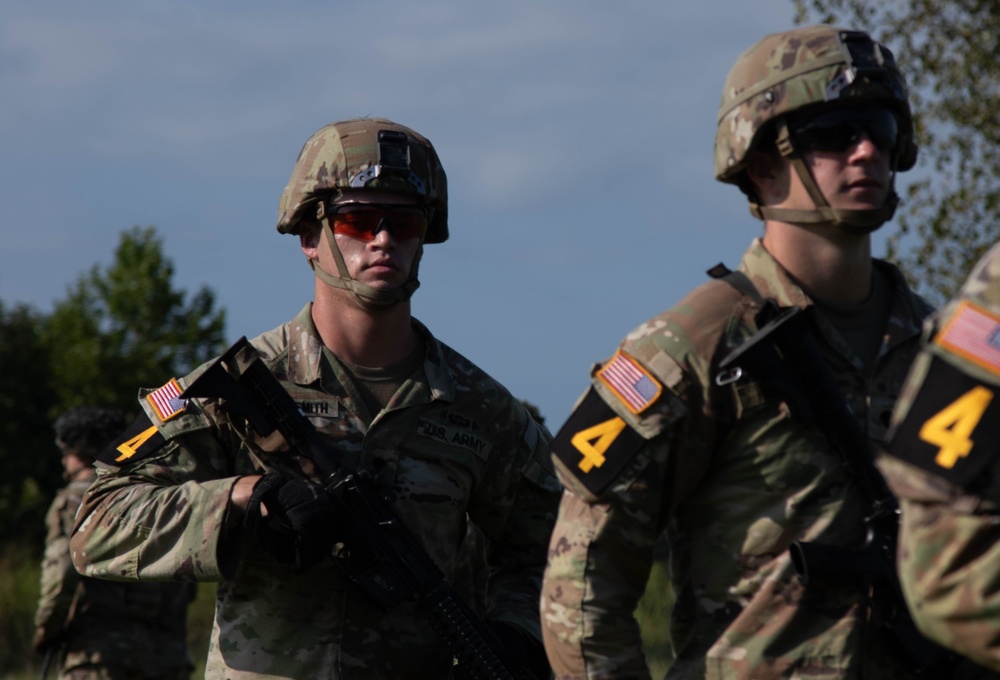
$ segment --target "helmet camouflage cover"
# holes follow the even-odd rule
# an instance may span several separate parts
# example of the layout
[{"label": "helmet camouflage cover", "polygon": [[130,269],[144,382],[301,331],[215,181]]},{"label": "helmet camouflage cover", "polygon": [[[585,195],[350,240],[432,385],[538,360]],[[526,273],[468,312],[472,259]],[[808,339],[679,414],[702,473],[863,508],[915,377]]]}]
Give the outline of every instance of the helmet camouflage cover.
[{"label": "helmet camouflage cover", "polygon": [[425,137],[406,127],[381,118],[357,118],[326,125],[311,136],[300,152],[289,181],[279,200],[277,230],[281,233],[297,234],[301,220],[308,217],[307,210],[324,197],[337,198],[341,190],[363,188],[415,195],[434,210],[424,243],[442,243],[448,238],[446,176],[433,146]]},{"label": "helmet camouflage cover", "polygon": [[913,138],[912,119],[905,82],[890,51],[861,31],[847,30],[825,25],[819,25],[768,35],[747,50],[737,59],[724,85],[716,135],[714,169],[716,180],[737,184],[744,169],[748,153],[759,144],[762,130],[779,116],[843,105],[878,103],[886,105],[896,113],[899,130],[899,139],[894,169],[901,171],[909,170],[915,164],[917,151]]}]

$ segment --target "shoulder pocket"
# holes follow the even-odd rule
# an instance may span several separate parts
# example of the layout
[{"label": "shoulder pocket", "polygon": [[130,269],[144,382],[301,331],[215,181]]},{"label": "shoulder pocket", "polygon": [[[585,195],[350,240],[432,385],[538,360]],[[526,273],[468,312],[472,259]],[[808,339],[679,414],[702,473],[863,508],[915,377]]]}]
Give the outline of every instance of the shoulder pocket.
[{"label": "shoulder pocket", "polygon": [[590,388],[583,399],[558,433],[553,443],[554,456],[571,476],[591,493],[598,497],[613,482],[643,445],[645,439],[611,408],[594,388]]},{"label": "shoulder pocket", "polygon": [[114,440],[96,457],[98,461],[108,465],[118,467],[129,466],[152,457],[171,439],[180,434],[208,428],[210,423],[207,417],[197,408],[189,408],[186,412],[178,415],[167,422],[154,422],[144,409],[119,437]]},{"label": "shoulder pocket", "polygon": [[963,488],[967,488],[981,478],[1000,450],[1000,399],[996,399],[998,386],[972,376],[939,357],[932,355],[922,382],[904,418],[896,424],[887,449],[893,456],[935,474]]}]

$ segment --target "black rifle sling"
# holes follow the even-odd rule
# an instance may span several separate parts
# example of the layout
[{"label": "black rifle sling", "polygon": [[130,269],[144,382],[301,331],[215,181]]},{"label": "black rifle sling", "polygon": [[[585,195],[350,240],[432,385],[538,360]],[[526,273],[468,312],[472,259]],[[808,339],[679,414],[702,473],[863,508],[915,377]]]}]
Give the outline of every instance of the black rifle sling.
[{"label": "black rifle sling", "polygon": [[719,264],[708,271],[709,275],[723,280],[758,303],[760,309],[755,319],[759,331],[720,361],[720,370],[726,370],[739,365],[738,358],[752,348],[756,360],[765,362],[769,371],[758,379],[775,384],[781,393],[792,392],[789,407],[795,415],[808,425],[819,428],[830,442],[851,474],[856,477],[871,505],[877,507],[895,502],[874,462],[866,436],[856,416],[842,395],[817,339],[806,309],[782,308],[772,299],[765,299],[746,275]]}]

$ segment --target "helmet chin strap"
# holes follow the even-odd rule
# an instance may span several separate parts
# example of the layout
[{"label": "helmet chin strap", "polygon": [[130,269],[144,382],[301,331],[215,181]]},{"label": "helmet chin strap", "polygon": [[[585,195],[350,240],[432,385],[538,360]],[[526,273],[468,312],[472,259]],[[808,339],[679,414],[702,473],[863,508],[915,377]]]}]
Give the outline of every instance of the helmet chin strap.
[{"label": "helmet chin strap", "polygon": [[309,259],[309,263],[317,278],[331,286],[349,291],[353,294],[355,301],[361,308],[371,312],[385,311],[395,305],[409,299],[420,285],[417,276],[418,267],[422,255],[423,243],[419,246],[412,262],[408,279],[401,287],[390,289],[373,288],[354,279],[350,275],[342,254],[336,242],[330,220],[325,210],[324,204],[320,202],[316,213],[322,225],[322,232],[327,239],[340,276],[333,275],[320,267],[318,259]]},{"label": "helmet chin strap", "polygon": [[775,208],[761,205],[750,200],[750,212],[760,220],[771,219],[790,223],[813,224],[828,223],[848,233],[859,235],[871,233],[892,218],[899,202],[899,197],[894,188],[895,174],[894,170],[890,182],[890,191],[883,205],[877,209],[863,210],[843,210],[830,207],[802,158],[794,148],[786,121],[782,120],[777,122],[778,130],[776,145],[782,156],[788,158],[817,208],[810,210]]}]

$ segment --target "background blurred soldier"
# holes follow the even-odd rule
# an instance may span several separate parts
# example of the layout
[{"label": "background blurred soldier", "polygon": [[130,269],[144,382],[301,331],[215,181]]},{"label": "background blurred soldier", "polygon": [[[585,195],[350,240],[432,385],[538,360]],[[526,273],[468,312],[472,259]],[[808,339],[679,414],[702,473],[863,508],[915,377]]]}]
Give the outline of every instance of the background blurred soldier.
[{"label": "background blurred soldier", "polygon": [[[387,489],[400,520],[450,580],[471,519],[482,533],[486,558],[491,566],[487,618],[505,645],[508,659],[548,674],[540,637],[537,605],[548,540],[560,492],[549,462],[550,438],[508,391],[464,357],[442,343],[410,315],[410,297],[418,286],[417,271],[424,243],[441,243],[448,238],[446,178],[432,144],[413,130],[383,119],[357,119],[328,125],[314,134],[303,147],[279,205],[278,232],[295,234],[316,275],[314,297],[292,321],[253,340],[257,352],[347,468],[367,471]],[[335,561],[354,558],[336,536],[353,520],[340,515],[313,462],[290,451],[280,436],[260,438],[216,400],[181,401],[175,397],[199,372],[154,391],[142,403],[145,415],[113,456],[99,462],[99,479],[85,498],[73,543],[77,567],[89,574],[128,579],[178,578],[219,581],[216,616],[207,666],[208,678],[443,678],[452,671],[452,654],[416,603],[406,601],[385,612],[349,583]]]},{"label": "background blurred soldier", "polygon": [[62,678],[111,680],[148,678],[175,679],[188,678],[194,668],[187,650],[187,607],[194,595],[194,585],[183,583],[132,584],[103,581],[81,576],[73,567],[70,556],[69,539],[75,516],[83,495],[95,478],[94,456],[124,430],[128,422],[120,411],[99,407],[78,407],[65,411],[55,420],[56,444],[60,447],[67,486],[59,491],[46,517],[47,531],[45,558],[42,566],[41,593],[35,620],[34,648],[55,668],[58,659],[63,657]]},{"label": "background blurred soldier", "polygon": [[1000,509],[1000,398],[1000,327],[1000,246],[994,246],[975,268],[956,299],[944,307],[926,326],[924,347],[912,369],[905,390],[896,407],[889,455],[878,462],[901,505],[898,567],[902,584],[914,619],[928,636],[984,665],[1000,670]]},{"label": "background blurred soldier", "polygon": [[736,273],[716,266],[711,277],[671,309],[633,330],[612,357],[593,370],[592,384],[556,438],[557,469],[567,487],[553,536],[541,607],[546,649],[559,677],[648,677],[634,610],[646,584],[656,538],[666,531],[675,594],[671,636],[676,656],[669,678],[906,678],[897,654],[869,618],[862,592],[850,580],[827,588],[801,585],[787,552],[792,541],[816,539],[841,548],[859,547],[865,542],[867,505],[858,483],[819,431],[798,420],[765,377],[721,372],[719,362],[759,328],[755,316],[767,298],[784,307],[803,307],[816,325],[822,352],[870,442],[882,442],[891,408],[918,347],[920,324],[931,308],[911,291],[894,265],[872,259],[870,233],[892,217],[896,205],[895,172],[911,169],[917,157],[905,84],[890,52],[863,33],[819,25],[766,36],[738,58],[725,83],[715,146],[715,178],[738,186],[749,197],[752,214],[764,221],[764,236],[752,243]]}]

